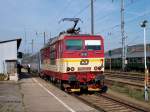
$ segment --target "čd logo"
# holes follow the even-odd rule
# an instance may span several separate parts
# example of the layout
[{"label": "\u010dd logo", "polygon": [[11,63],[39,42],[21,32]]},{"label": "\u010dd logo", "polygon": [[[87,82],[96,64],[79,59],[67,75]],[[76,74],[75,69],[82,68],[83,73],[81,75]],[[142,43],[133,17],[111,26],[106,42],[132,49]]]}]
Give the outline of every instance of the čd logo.
[{"label": "\u010dd logo", "polygon": [[89,64],[89,60],[87,59],[83,59],[80,61],[80,65],[88,65]]}]

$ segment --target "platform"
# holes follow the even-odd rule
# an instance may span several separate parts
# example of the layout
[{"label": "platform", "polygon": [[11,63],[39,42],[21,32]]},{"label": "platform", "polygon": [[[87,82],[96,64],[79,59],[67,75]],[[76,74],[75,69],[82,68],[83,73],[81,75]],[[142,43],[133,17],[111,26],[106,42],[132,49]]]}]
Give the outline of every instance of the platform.
[{"label": "platform", "polygon": [[[18,90],[17,90],[20,95],[20,108],[21,112],[59,112],[98,112],[97,110],[85,104],[79,100],[66,93],[53,85],[37,77],[33,78],[32,76],[31,78],[29,74],[23,74],[22,78],[19,80],[18,85]],[[16,112],[15,110],[14,112]]]},{"label": "platform", "polygon": [[23,104],[22,95],[20,90],[20,86],[19,86],[18,82],[14,81],[0,81],[0,112],[24,112]]}]

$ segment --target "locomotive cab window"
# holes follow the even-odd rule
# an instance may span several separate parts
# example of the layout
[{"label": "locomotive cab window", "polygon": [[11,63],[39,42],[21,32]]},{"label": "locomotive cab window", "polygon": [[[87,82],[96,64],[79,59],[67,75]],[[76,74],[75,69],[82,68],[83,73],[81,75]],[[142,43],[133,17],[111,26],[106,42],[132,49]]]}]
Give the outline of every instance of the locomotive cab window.
[{"label": "locomotive cab window", "polygon": [[85,48],[88,50],[101,50],[101,41],[99,40],[85,40]]},{"label": "locomotive cab window", "polygon": [[65,45],[66,43],[66,50],[81,50],[82,48],[82,40],[66,40]]}]

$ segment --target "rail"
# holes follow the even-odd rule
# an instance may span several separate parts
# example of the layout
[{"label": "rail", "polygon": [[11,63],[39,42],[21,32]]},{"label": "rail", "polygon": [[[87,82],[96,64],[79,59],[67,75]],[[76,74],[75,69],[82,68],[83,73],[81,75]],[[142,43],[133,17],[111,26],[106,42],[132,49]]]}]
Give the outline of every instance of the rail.
[{"label": "rail", "polygon": [[[134,85],[137,86],[135,85],[143,87],[144,83],[144,76],[137,73],[136,75],[136,73],[122,72],[106,72],[104,73],[106,77],[106,80],[113,80],[111,81],[116,80],[118,82],[126,83],[130,85]],[[150,81],[150,76],[149,78],[149,83]],[[150,82],[148,86],[150,87]]]},{"label": "rail", "polygon": [[139,106],[135,104],[131,104],[130,102],[126,102],[114,97],[107,94],[98,94],[94,95],[96,94],[88,95],[90,94],[86,95],[85,94],[81,95],[77,95],[74,97],[76,97],[84,102],[89,105],[94,107],[95,108],[100,111],[107,112],[149,112],[150,110],[143,107]]}]

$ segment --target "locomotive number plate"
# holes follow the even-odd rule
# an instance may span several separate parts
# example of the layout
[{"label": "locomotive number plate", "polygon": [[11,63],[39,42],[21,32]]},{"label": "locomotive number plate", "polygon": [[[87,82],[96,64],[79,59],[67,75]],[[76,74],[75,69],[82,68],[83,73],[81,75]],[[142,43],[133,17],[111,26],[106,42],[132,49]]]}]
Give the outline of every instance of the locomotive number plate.
[{"label": "locomotive number plate", "polygon": [[91,67],[78,67],[78,71],[90,71],[91,69]]}]

